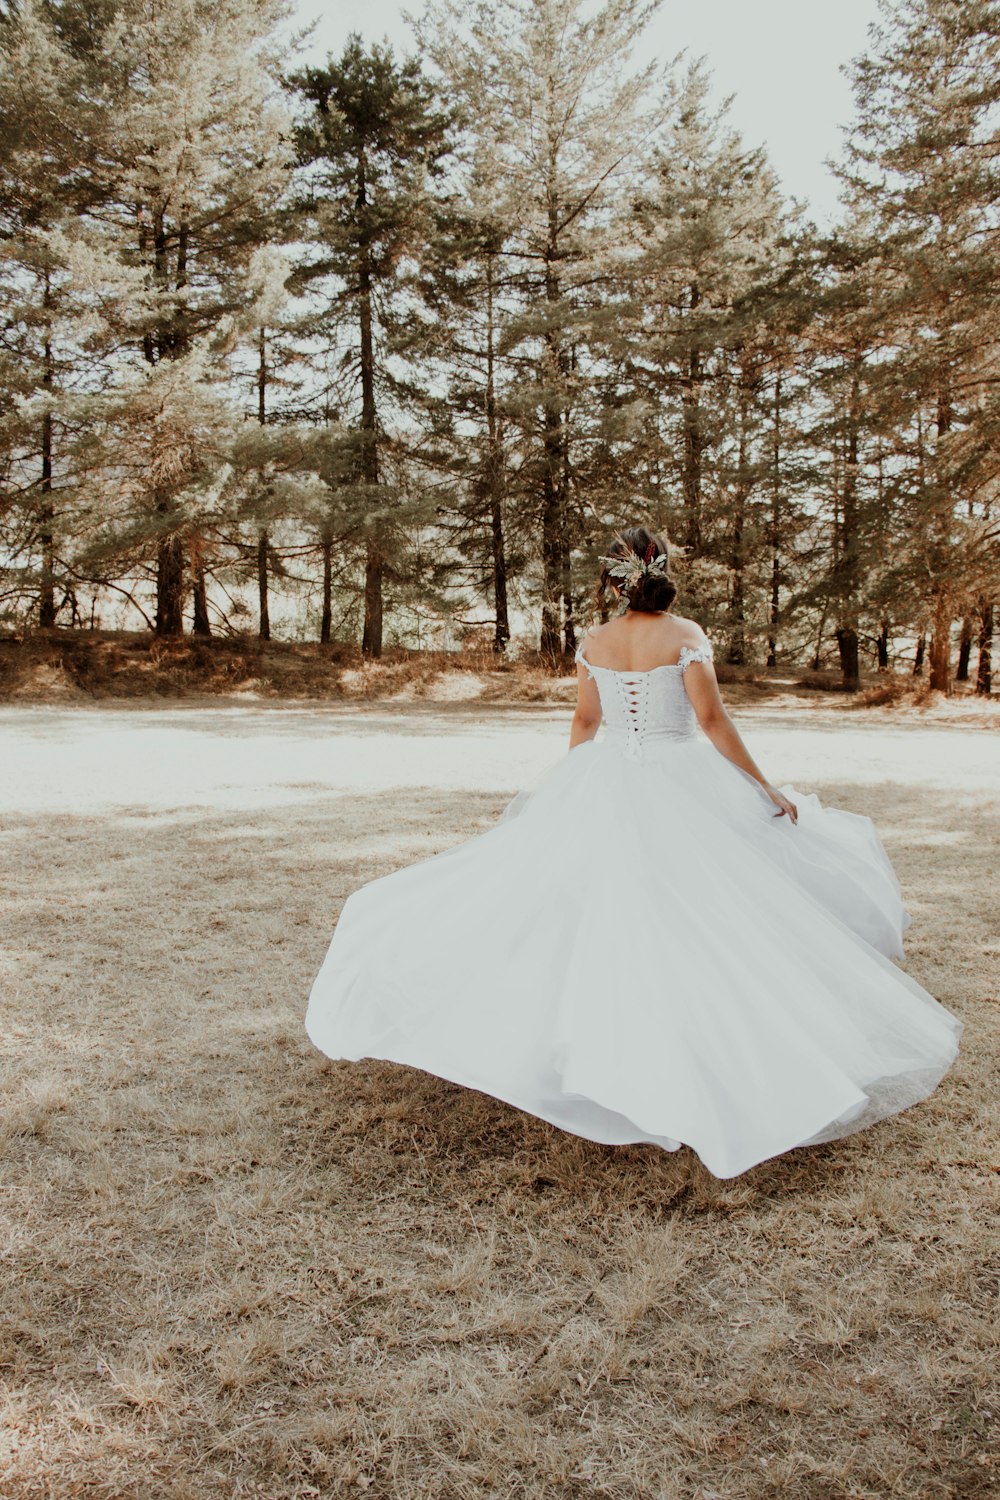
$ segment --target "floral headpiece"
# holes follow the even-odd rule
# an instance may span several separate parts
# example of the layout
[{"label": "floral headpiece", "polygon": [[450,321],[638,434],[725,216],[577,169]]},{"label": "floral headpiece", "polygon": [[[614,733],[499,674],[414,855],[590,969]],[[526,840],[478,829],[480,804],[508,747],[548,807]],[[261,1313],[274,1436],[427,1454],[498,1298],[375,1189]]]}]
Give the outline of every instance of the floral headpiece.
[{"label": "floral headpiece", "polygon": [[666,576],[669,565],[668,553],[664,551],[655,556],[656,543],[650,542],[643,557],[630,548],[627,557],[602,556],[598,559],[607,566],[608,576],[619,581],[624,592],[635,586],[643,576]]}]

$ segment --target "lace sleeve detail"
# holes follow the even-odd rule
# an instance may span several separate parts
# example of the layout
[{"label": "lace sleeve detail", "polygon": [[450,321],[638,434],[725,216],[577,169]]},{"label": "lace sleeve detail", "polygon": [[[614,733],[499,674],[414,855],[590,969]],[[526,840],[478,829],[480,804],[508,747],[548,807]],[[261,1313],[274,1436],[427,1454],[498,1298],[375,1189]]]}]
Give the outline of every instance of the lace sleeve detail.
[{"label": "lace sleeve detail", "polygon": [[582,643],[577,647],[575,654],[576,662],[583,664],[586,669],[588,677],[592,679],[595,675],[588,660],[583,654]]},{"label": "lace sleeve detail", "polygon": [[678,665],[683,671],[689,665],[696,662],[713,662],[713,652],[710,642],[702,646],[696,647],[683,647],[679,653]]}]

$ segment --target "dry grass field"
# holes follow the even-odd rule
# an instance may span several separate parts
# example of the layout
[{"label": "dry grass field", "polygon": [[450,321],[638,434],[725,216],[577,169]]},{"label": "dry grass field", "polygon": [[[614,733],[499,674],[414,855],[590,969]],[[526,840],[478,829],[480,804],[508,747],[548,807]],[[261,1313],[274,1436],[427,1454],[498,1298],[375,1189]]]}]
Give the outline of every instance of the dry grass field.
[{"label": "dry grass field", "polygon": [[999,741],[990,728],[778,706],[743,718],[749,743],[772,774],[877,819],[914,911],[909,969],[967,1023],[960,1060],[931,1100],[854,1138],[782,1157],[726,1184],[713,1179],[688,1151],[603,1147],[563,1134],[492,1099],[389,1063],[330,1063],[314,1052],[301,1030],[306,997],[346,893],[361,882],[488,827],[510,796],[563,750],[566,709],[385,705],[10,707],[0,710],[3,914],[2,1283],[0,1287],[0,1492],[5,1500],[250,1500],[366,1495],[375,1500],[504,1500],[541,1496],[676,1500],[982,1500],[1000,1493],[998,1317],[1000,1147],[997,1124]]}]

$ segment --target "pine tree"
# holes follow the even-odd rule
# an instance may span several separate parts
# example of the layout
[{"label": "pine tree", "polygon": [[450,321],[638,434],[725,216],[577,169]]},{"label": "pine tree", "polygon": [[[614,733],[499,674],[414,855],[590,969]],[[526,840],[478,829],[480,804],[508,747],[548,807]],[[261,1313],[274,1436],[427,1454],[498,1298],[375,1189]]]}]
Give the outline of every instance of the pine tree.
[{"label": "pine tree", "polygon": [[594,434],[589,431],[593,374],[587,348],[599,281],[608,276],[613,244],[609,226],[656,123],[647,98],[654,67],[629,71],[629,56],[658,4],[640,0],[611,0],[595,9],[578,0],[496,0],[493,4],[447,0],[429,7],[419,33],[430,54],[460,96],[479,149],[491,159],[503,199],[514,213],[504,255],[516,266],[516,302],[502,348],[511,362],[511,411],[516,414],[523,454],[519,472],[541,536],[541,654],[553,662],[576,650],[576,591],[572,570],[573,547],[584,540],[578,478]]},{"label": "pine tree", "polygon": [[277,243],[282,231],[277,227],[270,243],[256,251],[248,276],[253,288],[252,304],[242,320],[243,333],[231,359],[233,378],[245,397],[244,421],[228,455],[232,473],[225,490],[225,516],[214,534],[218,548],[229,561],[220,570],[239,587],[253,579],[257,597],[257,632],[259,640],[271,639],[271,579],[277,577],[285,588],[295,590],[297,582],[286,566],[289,556],[310,556],[314,548],[302,539],[302,528],[325,523],[332,493],[320,473],[329,473],[345,437],[335,425],[311,422],[309,382],[314,374],[305,344],[310,315],[292,304],[286,285],[292,269],[292,249]]},{"label": "pine tree", "polygon": [[510,367],[502,348],[513,310],[516,273],[512,274],[506,254],[510,230],[501,187],[484,152],[474,152],[462,180],[461,204],[448,217],[435,259],[421,290],[433,322],[434,338],[422,340],[423,358],[435,360],[436,390],[425,391],[424,402],[432,437],[428,456],[448,479],[437,507],[443,538],[458,560],[458,576],[477,598],[488,599],[492,605],[493,650],[503,654],[511,636],[508,521],[510,505],[509,399]]},{"label": "pine tree", "polygon": [[82,202],[71,227],[61,230],[67,249],[67,286],[89,321],[86,350],[79,360],[78,401],[88,392],[87,425],[102,453],[88,488],[80,567],[103,579],[117,568],[142,574],[150,548],[156,556],[156,630],[167,635],[181,632],[186,573],[191,570],[196,630],[209,629],[204,512],[211,513],[225,480],[226,429],[234,417],[224,395],[230,339],[253,292],[246,277],[260,222],[286,181],[289,162],[283,110],[275,101],[273,30],[286,13],[284,0],[171,0],[155,6],[144,0],[96,5],[82,0],[76,5],[53,5],[51,27],[84,70],[87,116],[79,138],[80,161],[73,179]]},{"label": "pine tree", "polygon": [[298,268],[294,284],[298,289],[322,280],[340,325],[358,411],[344,415],[358,427],[356,499],[366,549],[362,651],[377,658],[383,643],[383,577],[393,535],[393,495],[383,473],[388,410],[393,404],[394,384],[385,337],[385,320],[401,290],[400,262],[419,257],[431,209],[431,183],[450,147],[448,114],[415,59],[397,63],[389,47],[365,48],[358,36],[351,37],[339,59],[293,74],[288,80],[308,108],[296,134],[303,181],[299,202],[304,231],[315,248]]},{"label": "pine tree", "polygon": [[[645,495],[652,514],[684,546],[686,606],[727,633],[730,661],[748,661],[752,636],[766,628],[776,633],[780,608],[779,537],[785,532],[782,422],[792,404],[791,357],[793,314],[787,283],[795,279],[788,215],[762,149],[748,149],[727,123],[728,101],[712,110],[707,70],[698,62],[687,68],[670,92],[671,119],[651,161],[648,180],[635,195],[630,223],[632,252],[625,262],[631,294],[615,340],[623,375],[618,401],[642,415],[633,435],[635,485]],[[779,412],[775,447],[774,382],[785,375],[785,416]]]},{"label": "pine tree", "polygon": [[88,142],[93,133],[94,58],[86,49],[71,49],[59,6],[28,4],[0,12],[0,275],[5,311],[3,344],[0,350],[0,409],[7,460],[4,477],[3,541],[11,601],[28,601],[40,625],[53,626],[65,604],[75,605],[73,550],[73,508],[90,460],[85,410],[86,396],[75,370],[86,362],[91,316],[72,274],[79,255],[76,225],[96,200],[89,174]]},{"label": "pine tree", "polygon": [[815,659],[818,666],[828,624],[835,638],[844,689],[852,693],[860,687],[862,640],[868,621],[870,584],[875,572],[875,551],[880,515],[872,461],[878,445],[878,424],[871,395],[871,385],[881,352],[878,318],[871,313],[874,287],[872,268],[873,242],[859,221],[830,237],[815,237],[810,247],[814,263],[812,316],[803,350],[812,378],[810,438],[812,449],[812,482],[817,523],[814,546],[816,569],[806,592],[821,614]]},{"label": "pine tree", "polygon": [[873,29],[870,51],[853,65],[857,118],[844,175],[850,209],[869,220],[879,254],[878,317],[894,346],[878,374],[877,388],[907,429],[901,465],[907,469],[908,574],[926,602],[931,687],[947,691],[951,681],[951,628],[976,599],[990,598],[997,585],[996,535],[992,522],[996,400],[991,376],[999,343],[994,310],[998,277],[992,248],[999,178],[992,117],[1000,97],[1000,8],[991,0],[901,0],[882,6],[883,25]]}]

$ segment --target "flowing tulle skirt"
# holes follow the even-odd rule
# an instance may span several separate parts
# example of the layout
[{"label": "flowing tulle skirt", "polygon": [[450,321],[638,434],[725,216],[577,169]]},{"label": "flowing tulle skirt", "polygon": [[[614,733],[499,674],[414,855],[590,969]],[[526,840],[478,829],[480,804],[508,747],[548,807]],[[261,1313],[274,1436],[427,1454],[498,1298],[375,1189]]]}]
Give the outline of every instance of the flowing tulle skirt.
[{"label": "flowing tulle skirt", "polygon": [[933,1090],[956,1056],[962,1023],[895,964],[909,920],[893,870],[870,819],[821,806],[816,797],[783,788],[799,807],[799,824],[778,816],[760,787],[701,738],[650,740],[641,759],[631,759],[611,733],[570,750],[531,791],[519,793],[490,831],[361,887],[348,898],[309,1000],[305,1026],[313,1042],[332,1058],[380,1058],[407,1064],[497,1097],[580,1136],[605,1143],[650,1142],[669,1151],[687,1143],[717,1177],[728,1178],[793,1147],[844,1136],[915,1103]]}]

